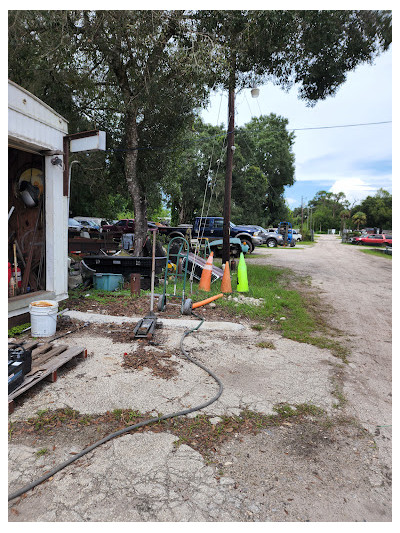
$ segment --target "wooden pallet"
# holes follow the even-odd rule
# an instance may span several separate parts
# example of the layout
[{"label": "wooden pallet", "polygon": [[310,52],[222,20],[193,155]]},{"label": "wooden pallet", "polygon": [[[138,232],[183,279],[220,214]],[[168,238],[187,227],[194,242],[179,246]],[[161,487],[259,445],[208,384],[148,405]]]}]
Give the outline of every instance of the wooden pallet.
[{"label": "wooden pallet", "polygon": [[44,379],[53,382],[57,381],[57,370],[69,361],[75,357],[87,358],[87,350],[79,346],[68,347],[67,345],[60,345],[54,346],[50,343],[46,342],[40,346],[38,342],[33,341],[23,346],[32,350],[32,368],[30,372],[26,374],[23,383],[8,396],[9,413],[14,412],[14,399]]}]

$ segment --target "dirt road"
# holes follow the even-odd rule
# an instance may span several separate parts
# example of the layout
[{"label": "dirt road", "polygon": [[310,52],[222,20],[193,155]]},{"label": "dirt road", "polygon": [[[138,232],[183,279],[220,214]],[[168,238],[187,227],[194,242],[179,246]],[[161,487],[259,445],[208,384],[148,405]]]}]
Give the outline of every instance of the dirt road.
[{"label": "dirt road", "polygon": [[[184,521],[329,522],[389,522],[391,517],[391,263],[388,259],[364,255],[359,249],[343,245],[334,236],[322,236],[315,246],[299,249],[261,249],[251,262],[288,267],[297,273],[311,277],[312,284],[331,313],[328,318],[332,326],[346,333],[340,339],[350,346],[349,364],[344,364],[327,350],[285,339],[272,330],[255,331],[245,321],[241,330],[211,324],[186,339],[185,346],[194,357],[214,371],[225,386],[220,400],[201,411],[209,420],[202,426],[194,420],[186,439],[178,447],[176,432],[162,429],[124,435],[101,446],[9,505],[9,521],[74,522],[105,521],[180,522]],[[65,337],[62,341],[86,346],[90,357],[61,373],[57,382],[40,386],[23,400],[10,418],[13,425],[9,451],[9,491],[13,492],[65,460],[99,438],[102,426],[89,421],[102,413],[116,413],[122,409],[169,413],[202,403],[215,394],[215,381],[178,354],[182,331],[172,320],[156,336],[156,346],[140,348],[150,351],[154,360],[168,352],[168,373],[157,365],[157,375],[144,365],[133,370],[124,368],[124,353],[139,354],[138,344],[117,333],[121,325],[109,323],[114,318],[102,315],[100,325]],[[314,405],[325,410],[327,419],[311,415],[297,421],[289,420],[256,432],[237,428],[231,421],[245,409],[267,415],[274,414],[274,406],[281,403]],[[86,416],[84,424],[53,425],[48,431],[37,432],[32,429],[18,431],[18,424],[46,410],[66,407],[77,410]],[[204,430],[211,444],[211,456],[204,455],[200,445]],[[335,387],[343,385],[341,406],[338,410]]]},{"label": "dirt road", "polygon": [[316,245],[297,250],[287,249],[283,255],[282,250],[262,250],[259,258],[255,262],[287,267],[302,275],[311,276],[312,284],[318,291],[322,300],[334,310],[329,317],[330,324],[346,334],[351,351],[350,364],[346,367],[344,375],[344,390],[348,403],[347,410],[357,416],[360,421],[371,433],[376,434],[382,459],[390,465],[392,434],[391,404],[392,396],[392,261],[362,253],[360,247],[341,244],[340,240],[332,235],[320,235]]}]

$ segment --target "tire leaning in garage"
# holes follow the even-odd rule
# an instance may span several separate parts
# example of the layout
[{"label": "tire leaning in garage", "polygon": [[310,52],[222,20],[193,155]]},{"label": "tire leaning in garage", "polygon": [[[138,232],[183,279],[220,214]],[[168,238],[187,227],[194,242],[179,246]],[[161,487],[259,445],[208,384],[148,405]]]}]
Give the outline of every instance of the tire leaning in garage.
[{"label": "tire leaning in garage", "polygon": [[277,241],[275,239],[271,238],[269,239],[268,239],[266,243],[268,248],[276,247],[277,245]]}]

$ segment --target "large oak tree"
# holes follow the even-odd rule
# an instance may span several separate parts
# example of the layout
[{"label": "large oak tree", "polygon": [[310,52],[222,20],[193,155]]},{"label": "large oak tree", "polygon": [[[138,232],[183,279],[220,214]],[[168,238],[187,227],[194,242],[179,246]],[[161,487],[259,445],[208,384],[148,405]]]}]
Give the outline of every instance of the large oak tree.
[{"label": "large oak tree", "polygon": [[[254,83],[270,81],[286,89],[297,83],[300,98],[311,104],[334,93],[345,80],[347,73],[363,62],[370,62],[391,44],[391,13],[387,11],[286,11],[282,10],[264,11],[10,11],[9,76],[66,115],[61,101],[85,122],[104,125],[124,155],[125,179],[134,207],[136,222],[135,252],[140,254],[147,231],[147,197],[159,193],[164,163],[168,162],[166,144],[172,148],[175,137],[193,120],[193,110],[203,103],[209,88],[224,87],[244,87]],[[61,105],[54,105],[58,94]]]}]

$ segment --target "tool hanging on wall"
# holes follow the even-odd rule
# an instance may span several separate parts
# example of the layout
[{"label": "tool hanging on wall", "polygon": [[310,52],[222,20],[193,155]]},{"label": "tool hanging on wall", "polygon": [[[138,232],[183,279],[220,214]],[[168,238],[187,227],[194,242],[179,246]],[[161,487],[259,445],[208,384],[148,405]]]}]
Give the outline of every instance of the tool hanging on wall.
[{"label": "tool hanging on wall", "polygon": [[15,241],[13,245],[14,263],[14,268],[15,288],[15,293],[17,296],[19,292],[18,283],[18,268],[17,257],[16,248],[16,244]]},{"label": "tool hanging on wall", "polygon": [[22,281],[21,293],[24,294],[26,291],[31,271],[33,252],[36,234],[40,219],[42,211],[43,197],[41,197],[38,208],[38,215],[36,221],[32,239],[24,273]]}]

